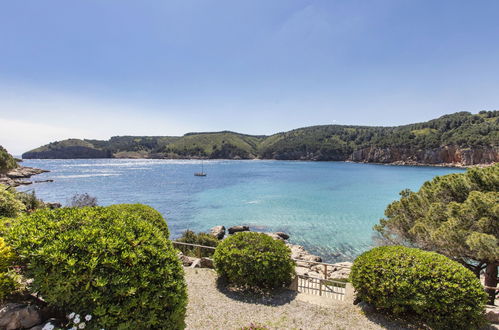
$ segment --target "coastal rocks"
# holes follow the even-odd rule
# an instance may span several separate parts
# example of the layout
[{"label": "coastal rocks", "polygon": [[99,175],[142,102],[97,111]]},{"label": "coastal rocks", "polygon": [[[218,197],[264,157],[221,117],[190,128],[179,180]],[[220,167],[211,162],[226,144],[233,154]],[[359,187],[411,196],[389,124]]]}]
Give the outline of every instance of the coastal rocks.
[{"label": "coastal rocks", "polygon": [[222,240],[225,235],[226,229],[224,226],[216,226],[210,229],[210,234],[220,240],[221,238]]},{"label": "coastal rocks", "polygon": [[203,256],[200,260],[200,267],[203,268],[214,268],[214,264],[212,259],[204,257]]},{"label": "coastal rocks", "polygon": [[274,234],[280,237],[284,240],[290,239],[288,238],[291,237],[287,234],[283,232],[277,232]]},{"label": "coastal rocks", "polygon": [[290,249],[292,254],[292,258],[295,259],[314,262],[321,262],[322,258],[318,256],[310,254],[303,246],[286,243],[286,244]]},{"label": "coastal rocks", "polygon": [[0,175],[0,184],[2,184],[13,187],[21,185],[27,185],[33,183],[29,181],[24,181],[20,179],[30,178],[32,176],[50,171],[35,168],[19,166],[5,174]]},{"label": "coastal rocks", "polygon": [[468,166],[480,164],[491,164],[499,161],[499,147],[463,148],[451,145],[438,148],[428,149],[419,149],[395,147],[388,147],[384,148],[370,147],[353,151],[349,159],[355,162],[378,163],[384,163],[398,165],[433,165]]},{"label": "coastal rocks", "polygon": [[329,279],[348,279],[350,275],[353,264],[350,262],[339,262],[341,263],[336,263],[332,265],[328,265],[325,269],[322,265],[311,266],[311,271],[317,273],[321,274],[321,277],[324,278],[324,272],[326,268],[327,272],[326,277]]},{"label": "coastal rocks", "polygon": [[264,233],[267,235],[271,237],[276,240],[283,240],[281,241],[285,240],[280,236],[275,233]]},{"label": "coastal rocks", "polygon": [[241,225],[243,226],[233,226],[229,228],[228,229],[228,233],[231,235],[237,232],[249,231],[250,230],[248,226]]},{"label": "coastal rocks", "polygon": [[204,257],[200,258],[191,257],[184,255],[181,251],[180,253],[179,251],[178,256],[182,263],[184,267],[199,268],[214,268],[213,260],[209,258]]},{"label": "coastal rocks", "polygon": [[488,321],[492,323],[499,323],[499,307],[497,306],[486,306],[485,312],[485,316]]},{"label": "coastal rocks", "polygon": [[31,176],[47,172],[49,172],[50,171],[34,168],[21,166],[12,170],[7,173],[7,176],[13,179],[24,178],[30,178]]},{"label": "coastal rocks", "polygon": [[212,259],[203,257],[204,258],[193,258],[193,262],[190,265],[191,268],[214,268],[213,260]]},{"label": "coastal rocks", "polygon": [[15,329],[27,329],[41,323],[42,321],[40,313],[37,307],[33,306],[14,303],[9,303],[0,308],[0,329],[12,330]]}]

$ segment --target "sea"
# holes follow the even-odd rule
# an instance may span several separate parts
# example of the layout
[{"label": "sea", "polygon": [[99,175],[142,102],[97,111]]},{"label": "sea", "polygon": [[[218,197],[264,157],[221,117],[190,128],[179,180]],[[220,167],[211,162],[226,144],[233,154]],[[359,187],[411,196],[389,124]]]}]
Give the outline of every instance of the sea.
[{"label": "sea", "polygon": [[[25,160],[22,165],[45,169],[51,171],[31,178],[36,181],[49,180],[54,182],[37,183],[17,188],[22,191],[34,191],[38,197],[48,202],[57,202],[66,205],[74,194],[86,193],[97,198],[99,205],[108,205],[118,203],[143,203],[153,207],[162,213],[170,229],[172,238],[177,238],[186,230],[207,231],[214,226],[248,225],[252,231],[273,232],[280,231],[290,234],[290,243],[302,245],[311,253],[321,256],[325,261],[332,262],[352,260],[375,244],[373,227],[381,219],[388,204],[399,198],[399,192],[405,189],[417,191],[424,182],[437,176],[464,171],[457,168],[414,166],[398,166],[341,162],[284,161],[268,160],[211,160],[207,161],[193,160],[103,159],[80,159],[76,160]],[[195,172],[201,171],[202,164],[207,177],[194,176]]]}]

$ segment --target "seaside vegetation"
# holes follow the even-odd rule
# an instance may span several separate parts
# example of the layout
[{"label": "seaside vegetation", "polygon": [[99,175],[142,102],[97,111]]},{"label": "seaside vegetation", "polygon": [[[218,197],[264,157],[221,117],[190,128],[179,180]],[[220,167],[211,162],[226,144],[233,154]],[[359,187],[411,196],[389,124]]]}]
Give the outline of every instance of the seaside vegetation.
[{"label": "seaside vegetation", "polygon": [[[215,247],[219,244],[219,240],[215,237],[207,233],[196,233],[190,230],[186,230],[176,241],[186,243],[201,245],[206,246]],[[195,257],[209,257],[213,255],[214,251],[210,249],[205,249],[197,247],[187,246],[177,246],[184,254]]]},{"label": "seaside vegetation", "polygon": [[8,172],[13,169],[17,168],[18,166],[16,159],[11,155],[7,152],[7,150],[0,145],[0,174],[4,174]]},{"label": "seaside vegetation", "polygon": [[74,139],[51,143],[23,154],[23,158],[71,158],[94,157],[102,158],[117,157],[162,158],[210,158],[215,159],[226,158],[299,159],[330,160],[346,160],[356,151],[368,148],[398,148],[414,152],[448,146],[464,148],[481,148],[498,147],[499,135],[499,111],[483,111],[477,114],[466,112],[460,112],[448,115],[426,122],[393,127],[379,127],[336,125],[326,125],[301,128],[269,136],[247,135],[228,131],[207,133],[188,133],[181,137],[155,136],[148,137],[118,136],[107,141]]},{"label": "seaside vegetation", "polygon": [[115,204],[107,207],[107,208],[113,211],[125,214],[133,214],[139,217],[143,220],[148,222],[154,226],[162,231],[163,235],[168,239],[170,234],[167,223],[160,212],[150,206],[142,204]]},{"label": "seaside vegetation", "polygon": [[284,242],[279,240],[275,240],[266,234],[253,232],[239,232],[223,240],[217,247],[213,257],[215,268],[219,276],[230,284],[236,286],[249,289],[258,289],[269,290],[288,286],[291,282],[294,272],[294,263],[291,257],[291,252]]},{"label": "seaside vegetation", "polygon": [[97,198],[89,195],[88,193],[85,193],[81,194],[76,194],[71,197],[68,201],[68,206],[71,207],[78,207],[97,206],[98,204]]},{"label": "seaside vegetation", "polygon": [[[385,216],[375,228],[380,235],[381,241],[385,243],[419,247],[425,250],[435,251],[447,256],[471,269],[478,278],[485,269],[485,285],[489,287],[497,287],[498,281],[499,253],[499,164],[484,168],[471,168],[464,173],[452,174],[436,177],[432,180],[424,183],[418,192],[407,190],[402,191],[400,200],[390,203],[385,212]],[[489,304],[494,304],[496,290],[488,289],[489,297]]]},{"label": "seaside vegetation", "polygon": [[18,288],[19,286],[18,282],[15,280],[14,275],[11,268],[15,265],[16,257],[10,246],[6,245],[4,239],[0,236],[0,302],[2,302]]},{"label": "seaside vegetation", "polygon": [[76,311],[94,316],[100,328],[113,329],[184,329],[187,298],[186,287],[182,265],[164,229],[158,227],[150,208],[133,205],[119,205],[112,207],[61,208],[53,210],[43,209],[11,219],[6,231],[5,240],[19,257],[24,276],[33,280],[29,288],[30,292],[38,292],[50,306],[63,312]]},{"label": "seaside vegetation", "polygon": [[0,184],[0,218],[12,218],[16,217],[21,214],[21,212],[26,210],[26,206],[20,199],[18,193],[14,190],[4,185]]},{"label": "seaside vegetation", "polygon": [[484,309],[487,297],[479,281],[470,270],[442,255],[417,249],[400,246],[386,246],[375,248],[355,258],[350,279],[357,293],[357,299],[371,304],[377,309],[400,317],[412,319],[424,323],[434,329],[476,329],[485,324]]}]

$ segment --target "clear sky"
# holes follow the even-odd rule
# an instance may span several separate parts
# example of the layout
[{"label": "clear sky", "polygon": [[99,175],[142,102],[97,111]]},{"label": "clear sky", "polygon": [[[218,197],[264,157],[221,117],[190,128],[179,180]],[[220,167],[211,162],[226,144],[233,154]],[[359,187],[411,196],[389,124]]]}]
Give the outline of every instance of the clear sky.
[{"label": "clear sky", "polygon": [[426,120],[457,111],[475,112],[499,108],[499,0],[363,0],[156,0],[0,0],[0,141],[10,152],[17,154],[49,142],[66,138],[108,138],[114,135],[180,135],[192,131],[232,130],[244,133],[267,134],[317,124],[397,125]]}]

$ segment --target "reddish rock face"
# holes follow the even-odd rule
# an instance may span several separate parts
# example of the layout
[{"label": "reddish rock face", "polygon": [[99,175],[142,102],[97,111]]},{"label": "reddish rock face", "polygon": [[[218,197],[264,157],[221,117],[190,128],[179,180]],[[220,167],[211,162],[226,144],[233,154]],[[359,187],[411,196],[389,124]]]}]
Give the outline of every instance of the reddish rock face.
[{"label": "reddish rock face", "polygon": [[361,162],[408,164],[448,164],[462,166],[481,164],[489,164],[499,162],[499,147],[488,147],[469,149],[452,146],[444,146],[446,147],[424,150],[417,150],[406,148],[395,147],[379,148],[365,148],[353,152],[350,158],[350,161]]}]

